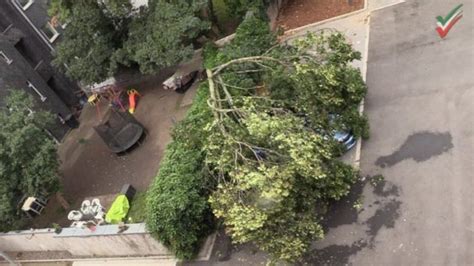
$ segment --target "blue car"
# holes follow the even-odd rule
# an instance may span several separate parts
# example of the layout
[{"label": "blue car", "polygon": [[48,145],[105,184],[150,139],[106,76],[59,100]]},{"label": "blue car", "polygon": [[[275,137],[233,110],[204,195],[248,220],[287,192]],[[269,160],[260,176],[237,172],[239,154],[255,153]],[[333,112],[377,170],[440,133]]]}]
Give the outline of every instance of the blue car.
[{"label": "blue car", "polygon": [[353,146],[354,147],[357,141],[357,139],[349,132],[340,131],[336,131],[335,133],[334,131],[333,137],[335,140],[344,145],[346,151],[350,150]]},{"label": "blue car", "polygon": [[[344,151],[348,151],[352,148],[354,147],[357,142],[357,140],[351,132],[343,131],[334,131],[331,135],[333,139],[340,143],[345,147]],[[304,119],[304,126],[308,128],[310,128],[311,123],[307,115],[305,114],[300,114],[298,115]],[[332,114],[328,117],[330,117],[330,121],[333,121],[336,117],[337,116]],[[313,130],[317,132],[319,131],[317,130],[311,129]]]}]

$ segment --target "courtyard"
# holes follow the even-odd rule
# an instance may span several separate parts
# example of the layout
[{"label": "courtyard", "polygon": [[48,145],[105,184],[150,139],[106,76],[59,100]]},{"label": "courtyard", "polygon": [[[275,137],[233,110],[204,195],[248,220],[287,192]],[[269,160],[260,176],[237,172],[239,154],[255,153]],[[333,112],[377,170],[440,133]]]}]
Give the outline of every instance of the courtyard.
[{"label": "courtyard", "polygon": [[[61,164],[60,169],[60,174],[63,198],[71,205],[67,212],[55,196],[50,197],[48,204],[42,214],[34,219],[31,226],[35,228],[50,227],[53,222],[65,227],[71,223],[67,218],[67,213],[71,210],[78,209],[83,200],[88,199],[98,198],[103,206],[109,207],[124,184],[130,184],[139,192],[144,192],[157,174],[166,146],[171,140],[171,134],[174,124],[185,116],[187,110],[190,106],[197,89],[198,81],[184,93],[180,93],[162,88],[162,82],[174,73],[177,68],[169,68],[154,76],[138,77],[135,82],[129,82],[125,89],[132,88],[137,89],[140,95],[134,117],[146,128],[146,135],[141,143],[125,154],[119,155],[112,153],[103,141],[95,131],[93,127],[99,125],[110,109],[108,102],[102,100],[98,108],[90,105],[85,105],[80,118],[80,127],[70,131],[59,145],[58,152]],[[181,68],[200,69],[201,61],[196,58]]]}]

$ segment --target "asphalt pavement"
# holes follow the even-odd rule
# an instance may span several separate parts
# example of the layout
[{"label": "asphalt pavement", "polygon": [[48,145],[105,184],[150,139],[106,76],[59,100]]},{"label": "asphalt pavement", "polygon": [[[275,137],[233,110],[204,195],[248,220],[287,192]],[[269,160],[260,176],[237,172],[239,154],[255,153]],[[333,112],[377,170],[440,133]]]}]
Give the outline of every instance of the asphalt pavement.
[{"label": "asphalt pavement", "polygon": [[[375,212],[367,219],[378,220],[377,230],[370,231],[370,225],[359,216],[356,223],[368,225],[369,229],[366,236],[361,237],[363,247],[352,251],[345,262],[355,265],[473,265],[474,249],[473,245],[474,229],[473,219],[474,139],[474,14],[473,1],[428,1],[408,0],[407,2],[373,12],[371,16],[367,80],[369,91],[364,109],[371,123],[371,138],[362,144],[361,173],[365,176],[383,174],[389,187],[382,189],[381,193],[388,193],[383,202],[375,198],[374,190],[366,187],[363,193],[365,212]],[[436,30],[436,16],[448,14],[450,10],[463,2],[463,17],[453,27],[445,39],[440,38]]]},{"label": "asphalt pavement", "polygon": [[[474,12],[473,1],[463,3],[463,16],[443,40],[436,31],[436,16],[445,16],[460,3],[452,0],[434,1],[408,0],[403,3],[385,0],[370,0],[368,11],[320,25],[308,26],[304,31],[315,31],[323,27],[335,28],[345,33],[363,56],[360,68],[363,74],[367,71],[368,94],[365,103],[365,112],[369,118],[371,126],[371,138],[362,142],[360,164],[362,180],[353,187],[350,195],[332,206],[324,223],[325,239],[314,243],[311,250],[304,258],[301,265],[389,265],[474,265],[474,250],[473,243],[474,231],[473,214],[474,180]],[[251,248],[241,247],[236,250],[221,251],[225,256],[213,262],[203,262],[197,265],[264,265],[266,258],[264,253],[255,251]],[[368,37],[364,26],[370,16],[370,28]],[[369,37],[368,52],[363,48]],[[367,69],[364,63],[367,55]],[[383,175],[383,181],[376,175]]]}]

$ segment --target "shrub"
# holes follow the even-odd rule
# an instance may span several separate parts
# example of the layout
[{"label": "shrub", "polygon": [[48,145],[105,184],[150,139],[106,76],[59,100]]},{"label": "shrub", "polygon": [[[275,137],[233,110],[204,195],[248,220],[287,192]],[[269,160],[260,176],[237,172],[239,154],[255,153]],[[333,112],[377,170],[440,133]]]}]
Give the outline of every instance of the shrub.
[{"label": "shrub", "polygon": [[203,127],[211,120],[211,115],[207,109],[206,101],[208,93],[207,88],[200,88],[192,106],[184,120],[177,125],[173,132],[173,141],[168,145],[158,173],[147,194],[147,217],[146,222],[148,230],[160,241],[171,250],[181,259],[190,259],[196,253],[200,240],[207,235],[213,224],[213,218],[207,202],[210,184],[207,173],[203,168],[204,162],[204,155],[202,151]]},{"label": "shrub", "polygon": [[266,11],[266,7],[270,4],[271,0],[224,0],[227,6],[231,13],[236,15],[240,17],[243,17],[246,13],[247,11],[251,11],[258,14],[259,17],[263,19],[268,17],[267,16]]},{"label": "shrub", "polygon": [[227,45],[221,49],[218,50],[214,45],[207,45],[204,50],[204,64],[206,68],[211,68],[237,58],[260,55],[277,43],[277,37],[269,28],[268,23],[254,16],[249,16],[240,24],[235,33],[234,39]]},{"label": "shrub", "polygon": [[[148,230],[160,241],[176,254],[179,259],[189,259],[196,253],[200,240],[205,237],[213,226],[213,216],[208,201],[209,195],[214,189],[215,185],[209,177],[209,173],[205,168],[205,154],[203,150],[204,142],[208,137],[208,132],[202,129],[212,122],[213,116],[207,104],[208,92],[206,85],[201,85],[191,108],[184,119],[176,126],[172,133],[173,141],[168,146],[160,166],[159,172],[149,190],[147,197],[147,217],[146,222]],[[221,62],[241,56],[247,56],[259,54],[275,43],[277,38],[269,31],[267,23],[253,17],[249,17],[241,25],[237,31],[235,40],[232,41],[231,48],[226,47],[226,51],[219,51],[210,45],[205,48],[205,67],[211,67]],[[236,55],[232,50],[238,50]]]}]

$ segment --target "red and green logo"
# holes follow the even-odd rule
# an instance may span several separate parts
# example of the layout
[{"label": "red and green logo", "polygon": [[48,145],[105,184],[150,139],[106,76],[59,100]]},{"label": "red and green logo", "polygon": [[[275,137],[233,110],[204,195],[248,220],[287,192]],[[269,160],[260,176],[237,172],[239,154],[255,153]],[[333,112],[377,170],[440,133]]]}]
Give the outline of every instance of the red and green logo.
[{"label": "red and green logo", "polygon": [[460,4],[450,11],[446,17],[438,16],[436,17],[437,21],[437,26],[436,30],[441,38],[445,38],[451,29],[462,17],[463,16],[462,11],[463,4]]}]

